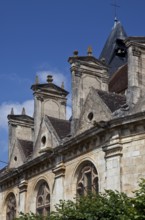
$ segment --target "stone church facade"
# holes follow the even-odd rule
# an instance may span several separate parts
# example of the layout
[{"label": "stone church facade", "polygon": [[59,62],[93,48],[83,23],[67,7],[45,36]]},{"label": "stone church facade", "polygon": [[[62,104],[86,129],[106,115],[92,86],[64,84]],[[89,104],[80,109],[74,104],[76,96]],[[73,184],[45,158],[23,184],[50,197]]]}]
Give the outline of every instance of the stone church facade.
[{"label": "stone church facade", "polygon": [[68,92],[65,90],[63,85],[60,87],[54,84],[52,75],[47,77],[47,82],[43,84],[37,79],[35,83],[31,88],[33,92],[34,100],[34,118],[26,115],[24,108],[21,115],[15,115],[13,111],[8,115],[9,137],[9,161],[8,165],[0,171],[0,220],[11,220],[16,216],[18,216],[20,211],[26,213],[31,211],[45,215],[54,209],[54,205],[61,199],[68,200],[73,200],[76,195],[84,195],[91,191],[94,192],[102,192],[106,189],[118,190],[132,196],[132,191],[136,189],[140,178],[145,178],[145,94],[145,37],[128,37],[119,21],[115,20],[114,26],[98,59],[93,56],[91,48],[88,48],[87,56],[79,56],[77,50],[68,60],[72,77],[72,116],[70,120],[66,120],[66,109]]}]

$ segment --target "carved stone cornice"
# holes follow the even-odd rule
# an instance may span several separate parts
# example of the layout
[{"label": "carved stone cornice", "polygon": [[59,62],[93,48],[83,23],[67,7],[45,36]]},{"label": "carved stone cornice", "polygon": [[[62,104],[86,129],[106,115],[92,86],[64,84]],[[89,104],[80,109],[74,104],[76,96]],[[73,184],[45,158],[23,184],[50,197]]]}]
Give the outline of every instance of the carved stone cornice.
[{"label": "carved stone cornice", "polygon": [[55,175],[55,178],[57,178],[65,176],[65,167],[64,163],[61,163],[59,164],[52,170]]},{"label": "carved stone cornice", "polygon": [[[9,188],[16,186],[16,185],[21,187],[21,179],[22,181],[21,175],[22,177],[25,173],[25,179],[27,180],[35,176],[40,174],[41,173],[46,171],[52,169],[53,164],[52,160],[50,163],[51,158],[50,160],[46,152],[46,155],[42,155],[42,157],[36,158],[34,160],[30,160],[27,164],[25,164],[20,167],[16,169],[14,169],[10,170],[12,171],[6,172],[1,176],[0,181],[0,190],[3,191]],[[23,188],[25,184],[24,185],[24,181],[22,187]],[[50,157],[52,157],[51,155]]]}]

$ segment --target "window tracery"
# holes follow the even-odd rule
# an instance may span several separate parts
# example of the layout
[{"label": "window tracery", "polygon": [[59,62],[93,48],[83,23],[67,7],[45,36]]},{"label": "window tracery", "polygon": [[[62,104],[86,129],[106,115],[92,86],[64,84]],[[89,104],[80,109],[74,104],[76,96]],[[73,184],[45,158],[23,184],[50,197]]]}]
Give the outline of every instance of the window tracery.
[{"label": "window tracery", "polygon": [[8,196],[7,201],[6,216],[6,220],[14,220],[16,216],[16,199],[14,194],[12,193]]},{"label": "window tracery", "polygon": [[50,212],[50,191],[47,183],[45,182],[43,182],[39,187],[37,195],[36,210],[37,214],[44,216],[48,215]]},{"label": "window tracery", "polygon": [[77,184],[77,193],[79,196],[84,195],[86,195],[90,193],[97,193],[99,189],[98,182],[98,175],[97,171],[94,166],[91,162],[89,162],[85,164],[84,165],[80,171],[79,174]]}]

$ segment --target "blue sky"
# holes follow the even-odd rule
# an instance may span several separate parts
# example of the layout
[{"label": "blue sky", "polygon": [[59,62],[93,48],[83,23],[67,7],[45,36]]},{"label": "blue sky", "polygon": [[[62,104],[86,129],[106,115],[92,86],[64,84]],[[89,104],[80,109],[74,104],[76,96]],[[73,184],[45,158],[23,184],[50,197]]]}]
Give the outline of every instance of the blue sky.
[{"label": "blue sky", "polygon": [[[7,153],[8,147],[7,134],[7,122],[6,115],[10,112],[10,108],[14,105],[14,111],[16,114],[20,113],[23,106],[25,106],[27,113],[32,114],[33,111],[32,92],[30,88],[34,81],[37,73],[43,82],[45,77],[48,73],[54,74],[56,83],[60,85],[61,81],[65,81],[65,89],[71,90],[69,65],[67,61],[69,56],[72,56],[73,50],[78,50],[80,55],[86,55],[87,47],[91,45],[93,49],[94,56],[98,57],[107,37],[110,32],[114,22],[114,10],[111,4],[115,1],[111,0],[26,0],[0,0],[0,83],[1,81],[0,90],[0,160],[7,161]],[[117,10],[118,18],[122,23],[126,31],[129,36],[145,36],[145,30],[144,26],[145,18],[145,0],[118,0],[117,3],[121,7]],[[5,165],[0,163],[0,169]]]}]

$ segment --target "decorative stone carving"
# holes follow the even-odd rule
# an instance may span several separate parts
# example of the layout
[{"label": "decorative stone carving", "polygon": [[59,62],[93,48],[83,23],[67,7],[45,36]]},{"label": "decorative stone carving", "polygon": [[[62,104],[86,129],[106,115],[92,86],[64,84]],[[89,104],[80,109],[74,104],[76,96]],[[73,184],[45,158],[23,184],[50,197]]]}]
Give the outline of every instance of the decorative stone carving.
[{"label": "decorative stone carving", "polygon": [[46,216],[50,211],[50,192],[48,184],[46,182],[42,182],[44,183],[41,183],[40,188],[39,186],[36,202],[37,200],[36,205],[36,209],[37,213],[43,216]]},{"label": "decorative stone carving", "polygon": [[81,195],[85,195],[92,192],[98,192],[99,188],[98,183],[98,174],[93,164],[89,162],[83,166],[83,167],[80,171],[78,178],[77,187],[77,194],[81,196]]},{"label": "decorative stone carving", "polygon": [[132,53],[133,51],[133,56],[135,56],[140,57],[141,53],[141,52],[138,48],[134,47],[133,46]]}]

